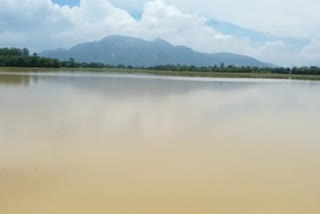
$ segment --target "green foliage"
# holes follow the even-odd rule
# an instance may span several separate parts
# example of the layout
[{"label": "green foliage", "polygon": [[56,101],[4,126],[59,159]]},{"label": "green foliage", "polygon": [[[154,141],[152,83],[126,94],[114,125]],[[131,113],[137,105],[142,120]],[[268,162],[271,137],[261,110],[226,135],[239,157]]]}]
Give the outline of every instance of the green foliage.
[{"label": "green foliage", "polygon": [[27,48],[23,48],[22,51],[22,55],[27,57],[28,55],[29,57],[30,52]]},{"label": "green foliage", "polygon": [[26,48],[22,49],[14,48],[0,48],[0,66],[21,67],[41,67],[56,68],[61,67],[59,60],[55,59],[40,57],[39,57],[37,53],[33,53],[32,57],[31,55],[30,57],[30,51]]},{"label": "green foliage", "polygon": [[297,74],[310,75],[320,75],[320,68],[315,66],[305,67],[295,67],[291,68],[277,67],[264,67],[264,68],[248,66],[237,67],[232,65],[226,66],[222,63],[218,66],[219,65],[204,67],[198,67],[191,65],[192,66],[180,65],[164,65],[148,67],[147,69],[151,70],[164,71],[185,72],[185,71],[192,72],[203,72],[226,73],[248,73],[266,74],[270,73],[277,74],[288,74],[293,75]]}]

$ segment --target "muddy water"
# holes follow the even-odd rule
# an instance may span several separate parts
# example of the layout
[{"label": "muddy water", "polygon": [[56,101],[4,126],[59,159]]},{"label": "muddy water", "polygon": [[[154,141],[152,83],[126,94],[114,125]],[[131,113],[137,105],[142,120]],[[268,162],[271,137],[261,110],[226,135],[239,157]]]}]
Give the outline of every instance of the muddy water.
[{"label": "muddy water", "polygon": [[1,74],[0,75],[0,214],[83,214],[92,213],[133,214],[213,214],[320,214],[320,134],[319,130],[320,112],[320,83],[307,81],[167,78],[163,77],[91,74]]}]

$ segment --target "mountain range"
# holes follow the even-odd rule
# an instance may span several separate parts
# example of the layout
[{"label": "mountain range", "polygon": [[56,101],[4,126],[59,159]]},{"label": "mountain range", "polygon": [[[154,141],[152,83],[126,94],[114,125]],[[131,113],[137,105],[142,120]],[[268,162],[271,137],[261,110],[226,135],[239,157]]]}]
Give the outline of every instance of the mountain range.
[{"label": "mountain range", "polygon": [[151,41],[146,41],[142,39],[132,37],[116,35],[111,35],[100,40],[76,45],[69,49],[63,49],[47,50],[38,54],[41,56],[55,58],[62,60],[68,60],[71,58],[78,62],[84,62],[88,63],[93,62],[97,62],[112,65],[116,65],[151,66],[173,64],[204,66],[212,66],[224,63],[224,65],[245,66],[268,67],[272,66],[271,64],[263,62],[248,56],[241,55],[230,53],[202,53],[195,51],[188,47],[184,46],[175,46],[164,40],[158,39]]}]

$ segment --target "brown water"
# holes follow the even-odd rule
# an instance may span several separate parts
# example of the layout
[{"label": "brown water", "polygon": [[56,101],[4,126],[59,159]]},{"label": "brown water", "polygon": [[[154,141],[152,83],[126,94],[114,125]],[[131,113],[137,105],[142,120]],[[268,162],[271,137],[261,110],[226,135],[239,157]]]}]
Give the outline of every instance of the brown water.
[{"label": "brown water", "polygon": [[28,74],[18,75],[0,74],[0,214],[92,214],[96,213],[125,214],[315,214],[320,214],[320,83],[307,81],[269,80],[246,80],[170,78],[146,76],[75,74]]}]

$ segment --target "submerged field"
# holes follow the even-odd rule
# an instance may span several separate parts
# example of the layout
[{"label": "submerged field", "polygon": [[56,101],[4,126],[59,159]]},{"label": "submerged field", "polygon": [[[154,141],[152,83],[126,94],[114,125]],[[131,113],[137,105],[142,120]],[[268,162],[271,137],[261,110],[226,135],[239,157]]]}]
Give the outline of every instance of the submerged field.
[{"label": "submerged field", "polygon": [[96,213],[129,214],[210,214],[215,213],[224,214],[320,214],[320,135],[318,128],[320,117],[320,82],[314,81],[246,79],[165,77],[147,75],[104,73],[54,73],[50,70],[38,70],[12,69],[19,72],[40,71],[44,73],[3,73],[0,76],[0,214],[79,214]]}]

